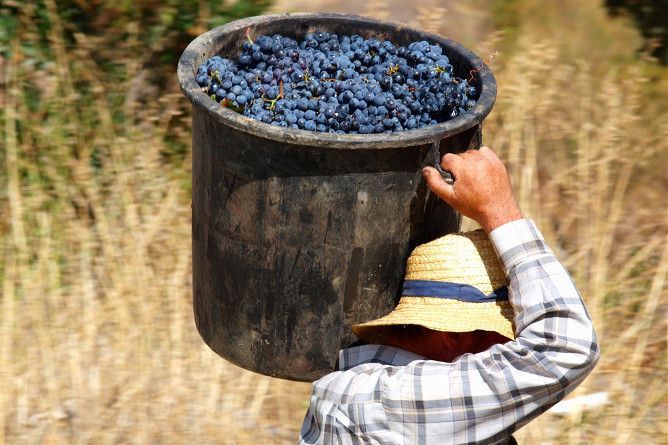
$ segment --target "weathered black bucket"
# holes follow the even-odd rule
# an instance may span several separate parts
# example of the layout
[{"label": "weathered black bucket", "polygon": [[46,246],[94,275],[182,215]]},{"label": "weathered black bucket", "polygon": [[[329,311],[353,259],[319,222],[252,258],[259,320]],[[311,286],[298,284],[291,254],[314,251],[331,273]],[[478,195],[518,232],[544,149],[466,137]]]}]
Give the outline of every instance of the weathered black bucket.
[{"label": "weathered black bucket", "polygon": [[[237,365],[268,375],[299,380],[313,380],[335,368],[338,350],[355,342],[350,325],[386,314],[396,303],[408,253],[417,244],[458,229],[459,219],[455,212],[428,192],[420,172],[424,165],[433,165],[445,151],[458,152],[481,145],[481,123],[493,106],[496,94],[496,80],[481,59],[457,43],[426,32],[361,17],[333,14],[289,14],[256,17],[234,22],[202,34],[189,45],[179,61],[178,74],[182,91],[193,104],[193,271],[195,320],[201,337],[214,351]],[[467,77],[475,70],[473,82],[480,94],[471,113],[428,128],[388,134],[356,135],[311,132],[268,125],[223,108],[208,97],[194,81],[198,66],[213,55],[236,56],[250,27],[251,35],[278,33],[297,38],[317,28],[339,33],[382,37],[403,45],[420,39],[441,44],[459,77]]]}]

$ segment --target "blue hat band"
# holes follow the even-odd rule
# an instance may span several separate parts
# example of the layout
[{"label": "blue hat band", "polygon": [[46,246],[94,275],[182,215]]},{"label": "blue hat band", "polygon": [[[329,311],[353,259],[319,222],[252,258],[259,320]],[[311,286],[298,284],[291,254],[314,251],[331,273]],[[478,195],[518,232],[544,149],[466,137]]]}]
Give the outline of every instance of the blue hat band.
[{"label": "blue hat band", "polygon": [[425,280],[405,280],[404,283],[402,296],[407,297],[413,296],[441,298],[473,303],[481,303],[508,300],[508,286],[503,286],[495,290],[487,295],[475,287],[470,285],[450,282],[446,282]]}]

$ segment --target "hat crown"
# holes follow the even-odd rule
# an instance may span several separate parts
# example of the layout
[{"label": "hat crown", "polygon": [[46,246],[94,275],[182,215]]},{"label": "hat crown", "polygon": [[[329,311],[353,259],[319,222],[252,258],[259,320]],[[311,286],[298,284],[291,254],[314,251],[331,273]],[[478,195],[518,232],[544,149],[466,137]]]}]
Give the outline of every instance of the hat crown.
[{"label": "hat crown", "polygon": [[471,232],[450,234],[419,246],[412,252],[407,262],[405,280],[423,280],[458,283],[472,286],[487,294],[508,284],[508,280],[503,267],[488,236],[481,228]]},{"label": "hat crown", "polygon": [[[408,259],[404,285],[404,293],[394,310],[383,317],[352,326],[356,335],[367,342],[383,344],[392,333],[392,326],[417,325],[433,330],[447,332],[466,332],[480,330],[497,332],[507,338],[515,338],[513,308],[509,301],[496,293],[509,284],[505,271],[487,234],[482,229],[471,232],[451,234],[417,247]],[[483,299],[472,301],[462,297],[470,295],[468,287],[452,286],[448,284],[441,286],[438,282],[471,286],[481,291]],[[406,293],[408,280],[412,283]]]}]

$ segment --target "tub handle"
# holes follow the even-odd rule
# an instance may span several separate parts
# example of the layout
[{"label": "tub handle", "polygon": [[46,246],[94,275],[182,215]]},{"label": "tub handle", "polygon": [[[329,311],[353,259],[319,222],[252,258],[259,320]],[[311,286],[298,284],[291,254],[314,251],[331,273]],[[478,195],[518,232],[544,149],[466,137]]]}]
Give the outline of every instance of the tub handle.
[{"label": "tub handle", "polygon": [[445,170],[441,167],[440,162],[437,161],[434,166],[434,167],[441,175],[445,181],[447,183],[451,185],[454,183],[454,177],[450,171]]},{"label": "tub handle", "polygon": [[440,149],[441,141],[439,140],[433,143],[431,148],[431,152],[429,156],[433,161],[434,165],[433,164],[434,168],[438,171],[445,181],[447,183],[451,185],[453,184],[455,179],[451,172],[447,171],[442,168],[440,164],[441,160],[441,154]]}]

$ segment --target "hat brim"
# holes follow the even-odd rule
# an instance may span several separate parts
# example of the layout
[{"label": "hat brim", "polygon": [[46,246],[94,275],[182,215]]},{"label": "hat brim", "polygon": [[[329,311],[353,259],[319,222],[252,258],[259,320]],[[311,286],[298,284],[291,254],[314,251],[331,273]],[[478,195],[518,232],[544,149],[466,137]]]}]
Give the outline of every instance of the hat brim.
[{"label": "hat brim", "polygon": [[383,317],[353,326],[352,330],[361,339],[370,343],[383,343],[389,332],[387,327],[398,325],[418,325],[429,329],[446,332],[466,332],[481,330],[496,332],[510,339],[514,339],[515,335],[513,323],[513,309],[508,301],[496,301],[480,303],[471,303],[450,299],[427,297],[402,297],[396,308],[389,314]]}]

